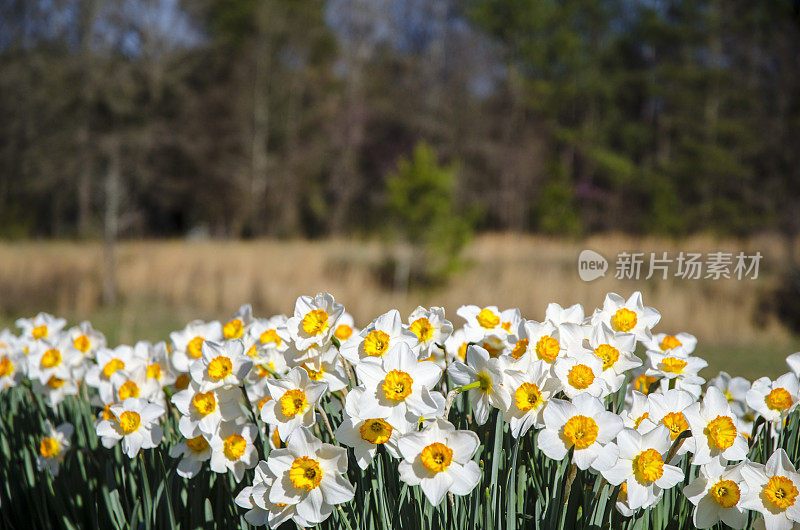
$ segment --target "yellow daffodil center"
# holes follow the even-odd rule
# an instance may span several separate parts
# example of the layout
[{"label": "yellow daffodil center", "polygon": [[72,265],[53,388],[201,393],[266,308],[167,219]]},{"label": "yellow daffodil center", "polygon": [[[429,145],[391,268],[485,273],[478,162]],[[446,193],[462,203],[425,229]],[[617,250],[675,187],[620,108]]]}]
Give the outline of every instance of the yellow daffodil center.
[{"label": "yellow daffodil center", "polygon": [[570,369],[567,376],[568,383],[573,387],[580,390],[588,388],[594,381],[595,377],[590,367],[582,364],[577,364]]},{"label": "yellow daffodil center", "polygon": [[32,329],[32,335],[35,340],[39,340],[48,336],[48,329],[46,325],[40,325],[42,326],[37,326]]},{"label": "yellow daffodil center", "polygon": [[393,430],[392,426],[382,419],[367,419],[359,428],[361,438],[373,444],[385,444],[390,438]]},{"label": "yellow daffodil center", "polygon": [[535,348],[538,358],[547,362],[552,363],[557,358],[560,351],[560,345],[558,341],[549,335],[543,335],[537,342]]},{"label": "yellow daffodil center", "polygon": [[590,446],[596,441],[599,431],[598,426],[594,419],[581,415],[577,415],[570,418],[564,425],[562,429],[562,435],[569,445],[574,445],[576,449],[584,449]]},{"label": "yellow daffodil center", "polygon": [[649,412],[645,412],[635,420],[634,425],[634,426],[636,430],[645,419],[649,418]]},{"label": "yellow daffodil center", "polygon": [[316,370],[304,363],[303,367],[306,371],[309,377],[313,381],[318,381],[322,380],[325,373],[324,367],[320,366],[320,370]]},{"label": "yellow daffodil center", "polygon": [[176,379],[175,384],[175,388],[178,390],[182,390],[187,389],[191,379],[188,374],[183,373],[179,375]]},{"label": "yellow daffodil center", "polygon": [[681,341],[674,336],[670,335],[666,335],[662,340],[660,344],[661,351],[665,351],[682,345]]},{"label": "yellow daffodil center", "polygon": [[278,429],[276,428],[273,432],[270,437],[271,441],[275,448],[281,448],[282,445]]},{"label": "yellow daffodil center", "polygon": [[125,368],[125,363],[121,360],[115,358],[106,363],[103,369],[103,374],[106,378],[110,378],[116,371]]},{"label": "yellow daffodil center", "polygon": [[654,376],[648,376],[643,374],[634,379],[634,388],[638,391],[646,395],[649,394],[650,386],[658,380],[658,378]]},{"label": "yellow daffodil center", "polygon": [[615,312],[611,320],[612,326],[616,331],[627,332],[633,329],[637,323],[637,317],[636,313],[626,308],[621,308]]},{"label": "yellow daffodil center", "polygon": [[608,344],[602,344],[594,349],[594,354],[603,361],[603,370],[606,370],[614,366],[619,359],[620,353],[618,349]]},{"label": "yellow daffodil center", "polygon": [[192,404],[197,412],[200,416],[205,416],[212,413],[216,410],[217,404],[216,398],[213,392],[210,391],[205,393],[199,392],[194,395],[192,399]]},{"label": "yellow daffodil center", "polygon": [[398,370],[391,370],[386,376],[382,386],[386,398],[393,401],[404,401],[410,395],[412,390],[413,380],[408,373]]},{"label": "yellow daffodil center", "polygon": [[730,508],[736,505],[740,499],[740,490],[737,484],[730,480],[720,480],[709,489],[709,494],[713,500],[717,502],[721,506],[725,508]]},{"label": "yellow daffodil center", "polygon": [[710,421],[704,431],[708,439],[709,446],[721,450],[725,450],[733,445],[737,435],[737,430],[731,418],[727,416],[717,416],[714,420]]},{"label": "yellow daffodil center", "polygon": [[314,309],[307,313],[304,317],[301,324],[303,331],[307,334],[312,336],[322,334],[329,326],[328,321],[329,315],[325,310],[319,309]]},{"label": "yellow daffodil center", "polygon": [[798,495],[798,489],[789,478],[782,476],[772,476],[762,491],[763,496],[775,506],[783,510],[792,506],[795,502]]},{"label": "yellow daffodil center", "polygon": [[186,350],[189,356],[196,359],[201,357],[202,353],[202,346],[205,339],[199,336],[196,336],[188,342]]},{"label": "yellow daffodil center", "polygon": [[421,460],[425,468],[435,473],[444,471],[448,468],[452,461],[453,451],[443,443],[435,442],[425,447],[421,453]]},{"label": "yellow daffodil center", "polygon": [[768,407],[772,410],[779,411],[783,411],[788,409],[792,406],[794,402],[789,392],[783,388],[775,388],[766,396],[765,400]]},{"label": "yellow daffodil center", "polygon": [[120,401],[124,401],[126,399],[131,397],[135,398],[139,398],[140,391],[138,385],[133,381],[129,380],[122,384],[119,389],[118,393]]},{"label": "yellow daffodil center", "polygon": [[242,337],[243,333],[243,324],[241,320],[237,318],[234,318],[223,326],[223,336],[227,339],[237,339]]},{"label": "yellow daffodil center", "polygon": [[234,433],[225,438],[223,445],[223,453],[227,459],[233,461],[237,460],[244,455],[247,445],[246,439],[241,435]]},{"label": "yellow daffodil center", "polygon": [[684,360],[676,357],[666,357],[660,363],[662,371],[669,373],[682,374],[684,370],[688,363]]},{"label": "yellow daffodil center", "polygon": [[103,421],[104,420],[110,420],[115,419],[114,413],[110,410],[112,403],[110,403],[105,405],[101,413]]},{"label": "yellow daffodil center", "polygon": [[267,402],[271,400],[271,396],[266,396],[258,400],[258,401],[256,405],[258,410],[260,411]]},{"label": "yellow daffodil center", "polygon": [[14,370],[14,366],[9,358],[3,358],[0,362],[0,377],[10,376]]},{"label": "yellow daffodil center", "polygon": [[503,322],[500,327],[505,331],[508,333],[510,333],[512,323],[510,322]]},{"label": "yellow daffodil center", "polygon": [[43,458],[52,458],[58,456],[60,449],[60,444],[55,438],[47,437],[41,440],[39,449],[40,453]]},{"label": "yellow daffodil center", "polygon": [[390,336],[384,332],[379,330],[373,330],[368,334],[364,340],[363,348],[365,355],[378,357],[385,354],[389,346]]},{"label": "yellow daffodil center", "polygon": [[682,412],[670,412],[665,415],[662,420],[663,425],[669,429],[671,439],[676,439],[679,434],[684,431],[689,429],[689,426]]},{"label": "yellow daffodil center", "polygon": [[663,476],[663,469],[664,463],[661,454],[656,450],[651,448],[640,453],[633,459],[633,470],[635,477],[639,482],[644,483],[652,482],[659,479]]},{"label": "yellow daffodil center", "polygon": [[486,329],[494,329],[500,322],[500,318],[492,311],[490,309],[484,308],[479,313],[476,318],[477,321],[480,326]]},{"label": "yellow daffodil center", "polygon": [[353,333],[353,328],[346,324],[341,324],[337,326],[337,327],[334,333],[335,337],[341,341],[348,340]]},{"label": "yellow daffodil center", "polygon": [[524,354],[527,350],[529,343],[529,339],[521,339],[517,341],[517,342],[510,355],[515,359],[520,359]]},{"label": "yellow daffodil center", "polygon": [[130,434],[134,432],[139,429],[141,421],[140,415],[136,412],[132,411],[125,411],[120,414],[119,420],[119,424],[124,434]]},{"label": "yellow daffodil center", "polygon": [[221,380],[231,375],[232,371],[232,362],[227,356],[217,356],[209,362],[208,371],[209,377],[215,380]]},{"label": "yellow daffodil center", "polygon": [[61,387],[65,384],[65,380],[57,377],[55,376],[51,376],[48,380],[46,385],[53,389],[57,389]]},{"label": "yellow daffodil center", "polygon": [[86,353],[90,349],[91,343],[89,339],[85,334],[81,334],[73,340],[73,345],[79,352]]},{"label": "yellow daffodil center", "polygon": [[543,400],[541,392],[538,386],[533,383],[525,382],[518,387],[514,395],[517,407],[522,411],[528,411],[537,409],[542,405]]},{"label": "yellow daffodil center", "polygon": [[299,457],[294,460],[289,471],[289,477],[293,485],[297,488],[309,491],[318,487],[322,479],[323,472],[317,460],[307,457]]},{"label": "yellow daffodil center", "polygon": [[492,390],[492,379],[490,375],[484,372],[477,373],[477,382],[479,383],[479,387],[482,391],[487,393]]},{"label": "yellow daffodil center", "polygon": [[430,322],[427,318],[423,317],[417,319],[411,324],[409,329],[417,336],[420,342],[427,342],[433,337],[434,329]]},{"label": "yellow daffodil center", "polygon": [[149,379],[153,379],[160,380],[162,376],[161,367],[157,362],[152,364],[148,365],[146,372],[146,377]]},{"label": "yellow daffodil center", "polygon": [[497,336],[488,337],[480,343],[480,346],[484,348],[488,352],[490,357],[495,358],[499,357],[505,349],[506,343]]},{"label": "yellow daffodil center", "polygon": [[48,349],[43,355],[41,361],[41,366],[47,368],[51,368],[57,366],[61,363],[62,358],[60,352],[55,349]]},{"label": "yellow daffodil center", "polygon": [[280,346],[282,344],[282,340],[275,329],[269,329],[260,334],[259,340],[263,344],[273,343],[277,346]]},{"label": "yellow daffodil center", "polygon": [[198,454],[203,452],[208,449],[209,445],[205,438],[201,435],[193,438],[187,439],[187,445],[190,450],[194,453]]},{"label": "yellow daffodil center", "polygon": [[286,391],[280,399],[281,409],[284,416],[291,418],[306,411],[309,405],[305,393],[299,389],[291,389]]}]

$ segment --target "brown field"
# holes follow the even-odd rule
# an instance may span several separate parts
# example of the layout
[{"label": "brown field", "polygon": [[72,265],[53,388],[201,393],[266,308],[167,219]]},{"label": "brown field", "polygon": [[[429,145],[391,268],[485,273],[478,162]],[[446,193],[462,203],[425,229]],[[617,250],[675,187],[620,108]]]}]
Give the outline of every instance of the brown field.
[{"label": "brown field", "polygon": [[[643,291],[645,302],[663,313],[657,330],[691,332],[700,338],[698,353],[711,361],[706,378],[721,370],[754,378],[762,374],[776,375],[786,370],[783,358],[800,346],[800,340],[788,332],[760,303],[777,283],[777,274],[786,261],[786,250],[778,238],[766,236],[747,240],[719,240],[706,236],[677,241],[663,239],[599,236],[575,242],[532,236],[495,234],[478,237],[464,253],[468,265],[443,288],[398,294],[380,283],[375,272],[388,250],[380,243],[348,240],[223,242],[219,241],[136,241],[119,244],[117,275],[120,304],[105,310],[101,305],[103,251],[101,243],[36,242],[0,243],[0,325],[12,325],[15,318],[45,310],[74,320],[89,319],[114,342],[162,338],[192,318],[225,318],[242,303],[251,302],[258,315],[291,312],[296,296],[326,290],[334,294],[361,324],[394,306],[406,313],[418,305],[442,305],[457,324],[456,309],[466,303],[520,308],[527,318],[540,319],[549,300],[565,305],[580,302],[589,311],[601,303],[606,292],[615,291],[625,296],[636,289]],[[614,280],[614,262],[617,252],[717,252],[759,251],[764,255],[758,280]],[[587,284],[577,277],[577,255],[584,248],[596,249],[610,260],[607,276]]]}]

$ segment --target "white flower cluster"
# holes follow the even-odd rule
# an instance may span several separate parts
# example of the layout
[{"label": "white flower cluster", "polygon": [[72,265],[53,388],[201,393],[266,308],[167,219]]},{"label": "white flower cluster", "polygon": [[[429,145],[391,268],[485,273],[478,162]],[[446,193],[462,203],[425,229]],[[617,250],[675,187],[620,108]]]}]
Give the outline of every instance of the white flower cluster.
[{"label": "white flower cluster", "polygon": [[[129,457],[161,443],[165,410],[174,405],[183,440],[170,449],[180,475],[192,479],[207,461],[211,470],[244,479],[246,469],[255,468],[255,479],[235,497],[252,524],[276,527],[289,519],[302,526],[314,526],[329,517],[336,505],[352,500],[355,489],[347,479],[349,447],[360,469],[369,467],[380,447],[397,461],[400,480],[419,487],[433,506],[449,495],[468,495],[481,480],[481,471],[473,458],[481,443],[475,431],[456,429],[448,419],[450,406],[460,393],[468,394],[470,419],[479,425],[486,423],[495,408],[515,439],[536,431],[538,450],[553,460],[569,457],[576,468],[600,475],[618,490],[616,507],[626,517],[659,501],[664,491],[684,481],[684,471],[676,465],[687,452],[697,469],[683,493],[695,507],[694,524],[705,529],[720,521],[737,529],[746,526],[748,509],[762,513],[765,528],[789,528],[800,523],[800,476],[781,448],[764,465],[748,461],[748,439],[765,430],[776,442],[799,399],[800,352],[786,359],[791,371],[773,381],[765,377],[752,382],[722,373],[708,383],[697,373],[708,364],[693,354],[697,340],[689,334],[653,334],[661,316],[635,293],[627,300],[613,293],[588,317],[580,305],[566,308],[550,303],[541,322],[524,319],[518,310],[463,305],[457,312],[465,324],[456,330],[441,307],[416,308],[405,321],[397,310],[389,310],[359,331],[345,309],[327,293],[299,297],[292,315],[257,319],[246,304],[227,323],[195,321],[170,335],[170,343],[107,347],[103,336],[87,323],[65,330],[65,321],[45,314],[16,322],[22,333],[0,332],[0,390],[26,381],[55,408],[67,396],[77,396],[83,386],[95,389],[90,398],[100,411],[95,430],[106,448],[120,443]],[[54,428],[48,423],[39,450],[39,466],[56,473],[70,444],[71,425]],[[614,395],[626,404],[618,414],[610,409]],[[342,410],[332,423],[325,410]],[[333,445],[316,438],[323,428]]]}]

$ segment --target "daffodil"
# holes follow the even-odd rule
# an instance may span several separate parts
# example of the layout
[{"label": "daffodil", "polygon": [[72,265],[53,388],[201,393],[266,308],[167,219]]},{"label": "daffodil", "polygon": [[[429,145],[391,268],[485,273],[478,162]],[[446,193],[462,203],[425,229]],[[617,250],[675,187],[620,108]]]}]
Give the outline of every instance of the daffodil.
[{"label": "daffodil", "polygon": [[647,307],[643,305],[641,292],[636,291],[626,300],[615,293],[610,293],[606,296],[602,309],[597,309],[591,317],[591,326],[597,326],[604,323],[614,331],[634,334],[639,341],[646,342],[651,339],[651,330],[660,320],[660,313],[651,307]]},{"label": "daffodil", "polygon": [[456,430],[452,424],[445,420],[440,419],[425,427],[422,431],[405,434],[398,442],[399,450],[403,458],[398,467],[400,479],[408,485],[419,485],[429,502],[437,507],[448,492],[457,495],[468,495],[480,481],[481,473],[479,467],[472,459],[479,446],[478,436],[473,431],[463,430]]},{"label": "daffodil", "polygon": [[645,347],[650,350],[665,352],[680,347],[683,352],[687,355],[691,355],[694,351],[696,347],[697,341],[696,337],[688,333],[680,332],[682,333],[672,334],[662,333],[654,334],[650,340],[645,342]]},{"label": "daffodil", "polygon": [[116,401],[114,394],[114,381],[125,377],[125,371],[134,372],[138,368],[144,366],[144,361],[134,356],[132,347],[127,345],[120,345],[113,349],[101,348],[96,352],[96,365],[90,367],[85,376],[86,384],[97,389],[103,404]]},{"label": "daffodil", "polygon": [[49,420],[45,422],[44,431],[44,435],[39,441],[37,460],[37,467],[40,471],[46,468],[49,469],[53,476],[57,476],[59,471],[60,466],[63,462],[65,457],[71,446],[71,438],[74,432],[74,428],[71,423],[66,422],[54,428]]},{"label": "daffodil", "polygon": [[625,485],[628,507],[632,510],[649,507],[659,499],[663,490],[672,488],[683,480],[684,476],[682,469],[665,463],[664,459],[670,447],[671,443],[667,428],[661,424],[644,435],[634,430],[624,428],[617,436],[616,446],[618,450],[618,457],[616,463],[608,468],[599,470],[605,479],[612,485]]},{"label": "daffodil", "polygon": [[597,463],[596,469],[607,469],[616,462],[616,447],[611,443],[623,427],[622,419],[612,412],[606,411],[601,400],[588,394],[578,394],[571,402],[558,399],[550,399],[543,413],[545,428],[539,432],[537,440],[539,449],[548,457],[555,460],[562,460],[572,448],[572,460],[580,469],[585,470]]},{"label": "daffodil", "polygon": [[664,378],[668,380],[678,378],[684,380],[694,379],[697,384],[701,384],[705,381],[697,376],[699,371],[708,366],[708,362],[703,359],[687,355],[678,348],[664,352],[648,351],[647,355],[650,367],[647,372],[648,375],[652,375]]},{"label": "daffodil", "polygon": [[[663,425],[669,430],[670,438],[674,441],[683,432],[691,429],[683,412],[697,401],[694,396],[684,390],[672,389],[662,393],[653,393],[648,396],[649,406],[649,412],[648,419],[657,424]],[[683,440],[682,444],[675,455],[679,456],[694,450],[695,439],[691,437]]]},{"label": "daffodil", "polygon": [[170,449],[170,456],[173,458],[181,458],[175,471],[182,477],[191,479],[197,475],[200,471],[204,462],[210,460],[212,453],[211,448],[205,436],[201,434],[192,438],[184,439]]},{"label": "daffodil", "polygon": [[45,383],[52,377],[62,379],[69,379],[73,377],[73,358],[78,354],[67,347],[68,337],[64,334],[47,339],[42,339],[31,344],[27,358],[28,364],[27,374],[30,379],[38,379],[41,383]]},{"label": "daffodil", "polygon": [[731,461],[739,461],[745,459],[748,451],[748,443],[739,428],[739,420],[732,411],[725,397],[717,387],[709,387],[701,403],[694,403],[683,411],[685,418],[689,424],[695,443],[692,465],[703,465],[715,458],[721,457]]},{"label": "daffodil", "polygon": [[613,331],[605,323],[601,323],[592,329],[592,333],[588,340],[588,344],[594,355],[602,361],[602,370],[600,377],[606,384],[610,392],[616,392],[625,381],[626,372],[642,365],[641,360],[634,354],[636,346],[636,339],[633,334]]},{"label": "daffodil", "polygon": [[491,406],[503,411],[507,410],[511,401],[509,390],[503,384],[504,380],[503,367],[499,359],[491,358],[485,349],[471,344],[467,349],[466,364],[455,362],[449,366],[448,372],[453,382],[458,385],[471,387],[468,394],[475,417],[475,421],[480,425],[484,424],[488,419]]},{"label": "daffodil", "polygon": [[193,362],[201,358],[202,354],[202,345],[207,340],[214,342],[220,342],[223,338],[221,323],[217,321],[205,322],[201,320],[194,320],[188,324],[181,330],[170,333],[170,339],[172,343],[171,361],[178,372],[188,373]]},{"label": "daffodil", "polygon": [[347,449],[323,443],[312,435],[307,429],[301,428],[294,431],[286,441],[286,448],[271,451],[267,460],[268,469],[276,477],[269,489],[269,501],[273,503],[294,506],[297,514],[304,522],[310,525],[320,523],[329,517],[335,505],[348,502],[354,498],[355,489],[344,476],[347,471]]},{"label": "daffodil", "polygon": [[469,342],[479,343],[489,336],[493,336],[503,340],[515,331],[522,320],[518,309],[510,309],[501,311],[495,306],[480,307],[473,305],[460,306],[456,314],[466,321],[464,329]]},{"label": "daffodil", "polygon": [[226,340],[233,340],[242,339],[253,320],[251,304],[243,304],[237,311],[222,327],[223,338]]},{"label": "daffodil", "polygon": [[165,400],[163,390],[158,380],[147,378],[147,368],[141,365],[133,371],[123,370],[119,372],[120,377],[115,378],[112,382],[114,402],[121,402],[130,397],[141,398],[151,402],[164,404]]},{"label": "daffodil", "polygon": [[741,468],[741,474],[747,486],[748,491],[741,501],[741,508],[757,511],[762,514],[766,528],[771,529],[789,530],[796,527],[800,520],[800,475],[783,449],[779,448],[770,457],[765,465],[754,463],[749,463]]},{"label": "daffodil", "polygon": [[64,379],[52,374],[45,382],[37,378],[31,380],[32,390],[37,394],[45,396],[45,400],[51,408],[56,409],[66,396],[77,396],[79,391],[78,382],[72,377]]},{"label": "daffodil", "polygon": [[[746,400],[748,405],[769,422],[781,422],[797,407],[800,382],[794,374],[790,372],[783,375],[773,382],[767,377],[763,377],[753,382],[751,389],[746,393]],[[778,427],[783,427],[779,423]]]},{"label": "daffodil", "polygon": [[551,376],[550,371],[542,364],[536,364],[528,372],[506,369],[505,374],[504,387],[507,387],[511,397],[508,408],[504,412],[504,418],[510,425],[511,434],[516,438],[523,436],[531,427],[540,428],[544,426],[543,412],[549,400],[561,387],[559,381]]},{"label": "daffodil", "polygon": [[741,418],[745,415],[750,408],[747,404],[746,397],[752,385],[750,381],[742,377],[731,377],[728,373],[721,371],[717,376],[709,381],[708,386],[715,386],[724,394],[734,413]]},{"label": "daffodil", "polygon": [[212,452],[210,460],[210,469],[217,473],[233,472],[236,481],[240,482],[244,475],[245,470],[255,467],[258,461],[258,453],[255,447],[254,442],[257,431],[256,425],[244,422],[222,422],[214,434],[208,440]]},{"label": "daffodil", "polygon": [[281,439],[286,440],[292,432],[301,427],[310,427],[314,424],[316,416],[315,406],[328,388],[327,382],[311,381],[305,369],[297,367],[291,370],[281,379],[268,379],[266,383],[271,399],[265,402],[260,410],[261,419],[268,424],[277,426]]},{"label": "daffodil", "polygon": [[556,303],[549,303],[546,308],[545,315],[545,321],[548,321],[552,323],[556,326],[566,323],[581,325],[585,319],[583,307],[579,304],[575,304],[569,307],[565,308]]},{"label": "daffodil", "polygon": [[466,337],[466,334],[463,328],[460,328],[455,330],[445,342],[444,345],[449,361],[457,361],[466,362],[466,354],[469,343]]},{"label": "daffodil", "polygon": [[164,407],[158,404],[150,403],[143,399],[130,397],[119,404],[109,406],[110,419],[100,420],[96,426],[96,432],[102,443],[107,448],[111,448],[122,440],[122,451],[131,458],[135,458],[140,449],[148,449],[156,447],[162,439],[163,431],[158,422],[159,418],[165,413]]},{"label": "daffodil", "polygon": [[21,318],[16,321],[16,326],[21,329],[20,338],[35,341],[55,337],[62,331],[66,324],[66,320],[46,313],[40,313],[32,318]]},{"label": "daffodil", "polygon": [[550,367],[560,358],[583,349],[584,330],[579,325],[572,323],[564,323],[557,325],[550,321],[541,322],[531,321],[522,321],[518,327],[515,335],[516,341],[512,346],[509,353],[510,358],[509,362],[519,369],[526,370],[533,364],[544,364]]},{"label": "daffodil", "polygon": [[333,296],[327,293],[318,293],[315,297],[305,296],[299,297],[296,302],[293,316],[288,319],[286,323],[287,330],[297,349],[302,351],[314,345],[319,346],[328,346],[338,325],[338,320],[345,308],[341,305],[335,302]]},{"label": "daffodil", "polygon": [[235,499],[236,504],[248,510],[244,517],[249,523],[255,526],[268,525],[272,528],[276,528],[289,520],[293,520],[298,526],[305,527],[314,526],[297,515],[296,505],[272,503],[269,499],[269,491],[276,477],[270,470],[267,463],[263,460],[258,463],[255,469],[253,484],[242,489]]},{"label": "daffodil", "polygon": [[343,421],[336,430],[335,435],[338,442],[353,448],[357,464],[362,469],[366,469],[372,461],[379,447],[384,447],[388,453],[396,458],[400,458],[397,449],[397,442],[403,432],[409,432],[409,428],[403,429],[393,426],[384,419],[380,418],[368,418],[360,414],[359,403],[365,390],[364,388],[356,388],[349,392],[346,398]]},{"label": "daffodil", "polygon": [[182,415],[179,421],[179,430],[188,440],[202,434],[210,436],[216,432],[220,423],[232,421],[242,416],[241,405],[241,390],[235,387],[220,388],[203,392],[199,384],[192,381],[188,388],[173,395],[171,401]]},{"label": "daffodil", "polygon": [[312,381],[328,383],[328,392],[335,392],[347,387],[349,382],[345,367],[335,348],[330,348],[319,356],[316,360],[305,363],[299,366],[304,369]]},{"label": "daffodil", "polygon": [[599,356],[585,350],[579,353],[557,359],[553,367],[553,375],[558,378],[565,393],[570,399],[582,394],[588,394],[595,397],[604,397],[610,393],[609,388],[602,376],[603,370],[603,362]]},{"label": "daffodil", "polygon": [[366,357],[381,357],[401,343],[411,346],[418,344],[418,338],[408,327],[404,326],[399,311],[392,309],[374,320],[357,335],[353,336],[341,345],[340,352],[344,358],[355,365],[362,359]]},{"label": "daffodil", "polygon": [[202,346],[202,356],[193,362],[189,369],[192,379],[200,385],[200,390],[204,392],[228,386],[239,386],[243,381],[252,367],[253,363],[244,353],[244,346],[241,340],[227,340],[221,343],[217,343],[210,341],[205,341]]},{"label": "daffodil", "polygon": [[636,390],[633,390],[630,395],[630,400],[626,400],[626,406],[619,412],[625,428],[636,430],[641,434],[647,433],[657,425],[650,419],[650,401],[647,395]]},{"label": "daffodil", "polygon": [[277,358],[282,358],[282,354],[289,348],[290,338],[286,325],[288,318],[284,315],[280,315],[267,319],[254,319],[247,329],[246,337],[246,352],[253,360],[254,364],[263,364],[267,362],[273,362]]},{"label": "daffodil", "polygon": [[741,502],[748,492],[748,488],[742,476],[741,470],[748,465],[745,461],[733,466],[724,466],[719,460],[715,459],[700,467],[699,475],[683,489],[683,493],[694,506],[693,523],[698,528],[710,528],[721,521],[728,526],[737,529],[744,529],[747,523],[747,514]]},{"label": "daffodil", "polygon": [[17,386],[21,380],[27,368],[27,363],[25,358],[20,354],[10,348],[0,351],[0,391],[9,388]]}]

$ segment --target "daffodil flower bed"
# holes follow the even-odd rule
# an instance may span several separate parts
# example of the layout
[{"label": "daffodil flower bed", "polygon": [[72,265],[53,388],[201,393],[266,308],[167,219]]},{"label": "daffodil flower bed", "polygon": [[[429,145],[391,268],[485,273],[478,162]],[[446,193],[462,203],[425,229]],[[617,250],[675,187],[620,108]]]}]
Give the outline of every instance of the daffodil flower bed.
[{"label": "daffodil flower bed", "polygon": [[11,528],[189,528],[269,526],[363,529],[564,528],[800,528],[799,422],[800,352],[787,357],[788,372],[774,380],[764,377],[752,382],[723,372],[708,382],[698,374],[708,364],[694,353],[697,343],[693,335],[655,333],[661,315],[636,292],[626,300],[613,292],[588,317],[581,306],[548,305],[542,322],[527,320],[516,309],[464,306],[457,311],[463,325],[456,330],[441,307],[417,308],[405,320],[393,309],[359,330],[342,305],[325,293],[298,298],[292,315],[257,319],[246,304],[227,322],[191,322],[164,342],[111,346],[88,322],[67,329],[65,320],[44,313],[17,321],[18,333],[3,329],[0,339],[0,526]]}]

